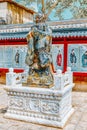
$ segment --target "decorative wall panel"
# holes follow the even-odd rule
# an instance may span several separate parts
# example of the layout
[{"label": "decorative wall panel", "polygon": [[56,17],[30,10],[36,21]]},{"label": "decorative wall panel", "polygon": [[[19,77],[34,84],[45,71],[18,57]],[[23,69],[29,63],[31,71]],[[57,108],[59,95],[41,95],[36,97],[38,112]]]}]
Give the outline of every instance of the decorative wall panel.
[{"label": "decorative wall panel", "polygon": [[64,49],[64,45],[63,44],[59,44],[57,45],[52,45],[52,55],[53,63],[55,71],[59,69],[63,70],[63,65],[64,53],[63,55]]},{"label": "decorative wall panel", "polygon": [[9,67],[18,68],[26,68],[27,66],[25,63],[25,58],[27,50],[27,46],[23,45],[19,46],[20,45],[15,46],[11,46],[7,45],[9,46],[0,46],[0,67],[3,68],[11,68]]},{"label": "decorative wall panel", "polygon": [[70,66],[72,70],[73,71],[77,71],[82,72],[83,71],[87,72],[87,44],[71,44],[73,45],[69,45],[68,48],[68,66]]}]

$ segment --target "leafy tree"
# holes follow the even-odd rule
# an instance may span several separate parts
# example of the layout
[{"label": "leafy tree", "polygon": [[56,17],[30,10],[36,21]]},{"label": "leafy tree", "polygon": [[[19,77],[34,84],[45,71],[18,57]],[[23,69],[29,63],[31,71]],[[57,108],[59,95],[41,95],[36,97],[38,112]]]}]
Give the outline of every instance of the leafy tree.
[{"label": "leafy tree", "polygon": [[[87,18],[87,0],[21,0],[22,1],[18,0],[15,0],[15,1],[20,3],[26,6],[27,7],[31,7],[29,6],[34,4],[32,3],[37,3],[38,10],[41,12],[42,10],[44,11],[46,15],[50,17],[51,13],[55,19],[56,16],[56,20],[60,19],[59,20],[65,19],[63,14],[65,14],[63,13],[67,10],[66,9],[72,14],[72,18],[71,16],[72,20],[74,18]],[[44,5],[42,5],[42,1],[43,1]],[[33,8],[34,10],[34,7]]]}]

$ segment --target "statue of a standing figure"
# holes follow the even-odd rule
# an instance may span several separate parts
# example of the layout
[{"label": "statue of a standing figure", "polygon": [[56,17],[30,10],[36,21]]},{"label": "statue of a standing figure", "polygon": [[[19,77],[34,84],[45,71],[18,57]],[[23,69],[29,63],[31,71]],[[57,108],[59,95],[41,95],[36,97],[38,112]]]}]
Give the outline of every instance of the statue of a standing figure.
[{"label": "statue of a standing figure", "polygon": [[51,52],[52,36],[52,32],[50,28],[45,24],[44,19],[45,19],[43,15],[41,14],[36,14],[34,18],[35,25],[33,26],[27,36],[28,48],[28,49],[25,61],[26,63],[29,67],[29,75],[27,80],[27,84],[30,86],[35,87],[42,87],[42,88],[44,87],[49,88],[53,86],[53,79],[51,65],[52,61]]}]

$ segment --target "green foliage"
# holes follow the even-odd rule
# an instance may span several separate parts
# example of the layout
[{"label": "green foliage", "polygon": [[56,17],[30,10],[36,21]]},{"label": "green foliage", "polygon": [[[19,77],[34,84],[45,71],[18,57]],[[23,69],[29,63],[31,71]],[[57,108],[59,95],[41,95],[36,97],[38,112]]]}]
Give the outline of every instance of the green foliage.
[{"label": "green foliage", "polygon": [[[49,18],[50,16],[50,14],[52,14],[54,18],[55,16],[58,21],[58,19],[60,20],[65,19],[63,15],[66,9],[68,9],[72,15],[72,19],[77,18],[87,18],[87,0],[44,0],[44,6],[42,5],[42,0],[20,0],[22,1],[18,0],[13,0],[20,3],[21,4],[26,5],[24,6],[29,7],[29,5],[33,5],[33,3],[38,3],[36,4],[40,13],[42,11],[42,7],[44,7],[45,10],[45,12]],[[33,8],[35,8],[34,5]],[[67,15],[66,13],[65,15]]]}]

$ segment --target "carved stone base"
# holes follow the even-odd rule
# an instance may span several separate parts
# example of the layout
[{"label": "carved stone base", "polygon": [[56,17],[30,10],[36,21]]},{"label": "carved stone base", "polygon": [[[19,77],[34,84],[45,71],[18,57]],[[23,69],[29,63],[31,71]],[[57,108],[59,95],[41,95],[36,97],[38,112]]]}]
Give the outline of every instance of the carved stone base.
[{"label": "carved stone base", "polygon": [[19,87],[13,86],[15,87],[10,87],[6,86],[5,89],[7,92],[9,97],[9,101],[7,113],[5,115],[6,118],[10,118],[24,121],[28,121],[29,122],[41,124],[49,126],[59,127],[63,128],[66,122],[73,112],[73,109],[71,103],[71,96],[72,88],[74,84],[71,84],[64,88],[63,91],[59,90],[55,90],[42,88],[35,88],[23,87]]}]

